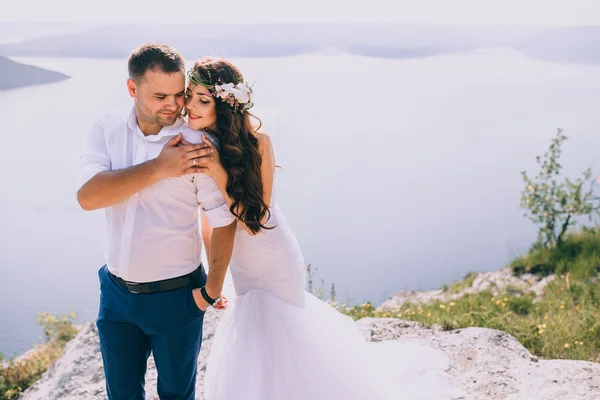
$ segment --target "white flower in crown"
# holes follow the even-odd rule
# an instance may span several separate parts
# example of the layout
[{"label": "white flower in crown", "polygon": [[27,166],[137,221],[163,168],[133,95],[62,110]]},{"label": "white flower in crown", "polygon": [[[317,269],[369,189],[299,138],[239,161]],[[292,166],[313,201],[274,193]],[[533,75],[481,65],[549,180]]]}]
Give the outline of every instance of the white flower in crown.
[{"label": "white flower in crown", "polygon": [[215,84],[215,92],[218,97],[225,101],[229,101],[233,95],[233,102],[240,104],[247,104],[250,100],[250,94],[252,91],[250,87],[245,83],[239,83],[234,85],[233,83],[228,83],[224,84]]}]

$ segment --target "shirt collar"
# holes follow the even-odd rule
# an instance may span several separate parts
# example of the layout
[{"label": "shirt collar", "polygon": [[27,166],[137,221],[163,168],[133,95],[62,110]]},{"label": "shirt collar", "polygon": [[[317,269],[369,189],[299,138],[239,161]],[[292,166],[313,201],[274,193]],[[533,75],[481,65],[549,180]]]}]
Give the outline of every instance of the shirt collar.
[{"label": "shirt collar", "polygon": [[135,111],[135,106],[133,106],[131,110],[127,124],[129,130],[143,139],[150,142],[156,142],[161,140],[165,137],[169,137],[176,136],[179,132],[179,128],[184,124],[183,118],[179,117],[174,124],[170,126],[163,127],[159,133],[155,135],[144,135],[139,126],[137,122],[137,117]]},{"label": "shirt collar", "polygon": [[137,118],[135,112],[135,106],[133,106],[129,114],[127,125],[129,129],[131,132],[135,132],[138,126],[137,122]]}]

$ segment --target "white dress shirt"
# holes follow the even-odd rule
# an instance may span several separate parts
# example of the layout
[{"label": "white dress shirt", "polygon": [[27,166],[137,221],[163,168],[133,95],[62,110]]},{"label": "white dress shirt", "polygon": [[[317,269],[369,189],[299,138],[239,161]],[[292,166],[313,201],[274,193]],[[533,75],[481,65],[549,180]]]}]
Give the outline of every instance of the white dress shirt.
[{"label": "white dress shirt", "polygon": [[[106,254],[107,267],[114,274],[128,281],[137,282],[149,282],[181,276],[195,270],[201,262],[202,242],[198,224],[199,206],[203,208],[211,226],[215,228],[229,225],[235,220],[215,182],[211,177],[203,174],[191,174],[180,177],[163,179],[119,203],[105,209],[108,228],[108,248]],[[158,134],[145,136],[139,128],[134,109],[128,114],[106,114],[97,120],[90,131],[85,150],[81,155],[76,190],[80,189],[86,182],[99,172],[124,169],[157,157],[165,144],[181,131],[186,140],[193,143],[201,143],[201,133],[186,126],[180,120],[173,125],[162,129]]]}]

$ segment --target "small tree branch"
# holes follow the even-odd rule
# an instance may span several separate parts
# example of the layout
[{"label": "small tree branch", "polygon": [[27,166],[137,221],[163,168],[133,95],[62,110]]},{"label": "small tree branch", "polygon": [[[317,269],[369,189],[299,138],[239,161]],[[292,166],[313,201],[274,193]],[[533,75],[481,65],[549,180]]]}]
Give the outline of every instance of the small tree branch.
[{"label": "small tree branch", "polygon": [[562,226],[561,231],[558,236],[558,237],[556,242],[559,247],[562,242],[563,237],[567,230],[569,226],[572,215],[572,214],[569,213],[565,221]]}]

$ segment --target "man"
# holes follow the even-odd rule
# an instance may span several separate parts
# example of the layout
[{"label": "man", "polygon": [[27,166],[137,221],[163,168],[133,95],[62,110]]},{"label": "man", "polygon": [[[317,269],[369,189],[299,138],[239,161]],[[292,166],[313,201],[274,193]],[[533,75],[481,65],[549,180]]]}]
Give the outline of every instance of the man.
[{"label": "man", "polygon": [[[223,309],[227,304],[219,298],[231,255],[235,230],[235,220],[213,179],[195,170],[211,158],[211,149],[200,141],[200,133],[183,126],[179,117],[184,103],[185,78],[183,58],[173,49],[163,44],[149,44],[136,49],[128,60],[129,78],[126,85],[135,105],[127,116],[108,114],[100,118],[91,129],[85,151],[81,156],[77,200],[85,211],[105,208],[108,227],[107,264],[99,270],[101,298],[97,323],[105,373],[107,393],[110,400],[135,400],[145,398],[144,386],[147,360],[152,351],[158,373],[158,393],[161,399],[194,399],[197,359],[201,344],[204,311],[210,304]],[[213,229],[209,254],[210,271],[207,278],[201,262],[202,241],[198,228],[198,208],[200,204]]]}]

